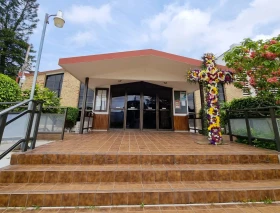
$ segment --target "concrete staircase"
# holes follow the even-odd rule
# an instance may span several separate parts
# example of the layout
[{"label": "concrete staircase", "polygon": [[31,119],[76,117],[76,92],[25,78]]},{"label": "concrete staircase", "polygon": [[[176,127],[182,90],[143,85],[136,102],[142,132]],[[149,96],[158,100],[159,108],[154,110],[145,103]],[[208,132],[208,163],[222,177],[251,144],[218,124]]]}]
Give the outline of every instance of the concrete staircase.
[{"label": "concrete staircase", "polygon": [[0,207],[18,207],[45,206],[49,207],[76,206],[136,205],[146,204],[179,204],[202,203],[219,203],[276,200],[280,200],[280,166],[277,154],[259,154],[249,153],[224,155],[218,154],[204,154],[192,155],[172,154],[168,155],[158,154],[73,154],[37,153],[28,152],[12,155],[11,165],[0,170]]}]

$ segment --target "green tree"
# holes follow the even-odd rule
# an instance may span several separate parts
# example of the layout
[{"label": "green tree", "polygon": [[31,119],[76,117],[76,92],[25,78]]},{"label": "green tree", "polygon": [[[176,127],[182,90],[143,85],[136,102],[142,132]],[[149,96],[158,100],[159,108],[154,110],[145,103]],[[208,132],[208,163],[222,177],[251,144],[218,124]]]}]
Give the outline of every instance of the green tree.
[{"label": "green tree", "polygon": [[[21,91],[19,85],[12,79],[8,76],[3,74],[0,74],[0,102],[16,102],[21,100]],[[0,105],[0,109],[4,109],[10,106],[11,105]]]},{"label": "green tree", "polygon": [[[38,21],[37,14],[39,5],[36,1],[38,0],[0,0],[0,73],[2,73],[14,77],[16,76],[19,70],[24,63],[25,56],[28,46],[27,42],[34,29],[35,29]],[[31,53],[34,52],[31,48]],[[35,57],[30,56],[31,59]]]},{"label": "green tree", "polygon": [[[43,106],[43,112],[56,112],[59,110],[57,109],[47,108],[50,107],[59,107],[60,105],[60,98],[58,98],[56,92],[54,92],[47,88],[41,87],[37,85],[36,84],[34,96],[34,100],[39,100],[44,101]],[[27,89],[22,92],[23,99],[29,99],[30,95],[31,89]]]},{"label": "green tree", "polygon": [[275,37],[268,40],[262,40],[254,41],[250,39],[246,39],[238,46],[227,52],[224,57],[227,67],[235,69],[235,75],[238,80],[233,84],[237,87],[243,89],[246,84],[248,84],[256,90],[257,96],[264,97],[275,97],[280,100],[280,84],[279,80],[280,72],[280,35],[277,37]]}]

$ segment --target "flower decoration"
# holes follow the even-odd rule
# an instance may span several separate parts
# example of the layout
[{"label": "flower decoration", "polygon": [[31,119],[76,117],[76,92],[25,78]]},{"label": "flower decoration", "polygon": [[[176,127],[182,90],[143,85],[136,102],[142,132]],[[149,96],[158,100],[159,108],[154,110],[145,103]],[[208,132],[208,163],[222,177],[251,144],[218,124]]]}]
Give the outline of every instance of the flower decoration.
[{"label": "flower decoration", "polygon": [[205,70],[192,70],[188,72],[188,80],[192,82],[205,82],[207,85],[207,92],[206,99],[208,110],[207,108],[208,131],[208,139],[211,144],[217,145],[222,143],[222,137],[220,123],[220,114],[219,110],[220,110],[218,99],[218,83],[232,83],[234,79],[232,71],[224,71],[216,69],[215,56],[211,53],[206,53],[203,57],[203,63],[206,68]]}]

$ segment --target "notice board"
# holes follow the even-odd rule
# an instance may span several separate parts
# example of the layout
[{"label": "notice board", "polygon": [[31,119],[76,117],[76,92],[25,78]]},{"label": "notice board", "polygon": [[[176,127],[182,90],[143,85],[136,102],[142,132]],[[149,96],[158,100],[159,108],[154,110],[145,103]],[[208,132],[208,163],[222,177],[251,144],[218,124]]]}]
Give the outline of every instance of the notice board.
[{"label": "notice board", "polygon": [[174,91],[174,105],[175,113],[178,114],[186,114],[187,112],[187,108],[186,91]]}]

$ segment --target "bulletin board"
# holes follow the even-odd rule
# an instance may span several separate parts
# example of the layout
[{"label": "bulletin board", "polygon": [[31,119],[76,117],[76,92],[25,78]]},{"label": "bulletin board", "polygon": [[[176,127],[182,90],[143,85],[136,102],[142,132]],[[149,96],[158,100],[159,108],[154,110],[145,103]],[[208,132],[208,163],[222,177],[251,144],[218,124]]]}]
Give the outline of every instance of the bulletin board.
[{"label": "bulletin board", "polygon": [[174,91],[174,104],[175,114],[187,114],[187,96],[186,91]]}]

